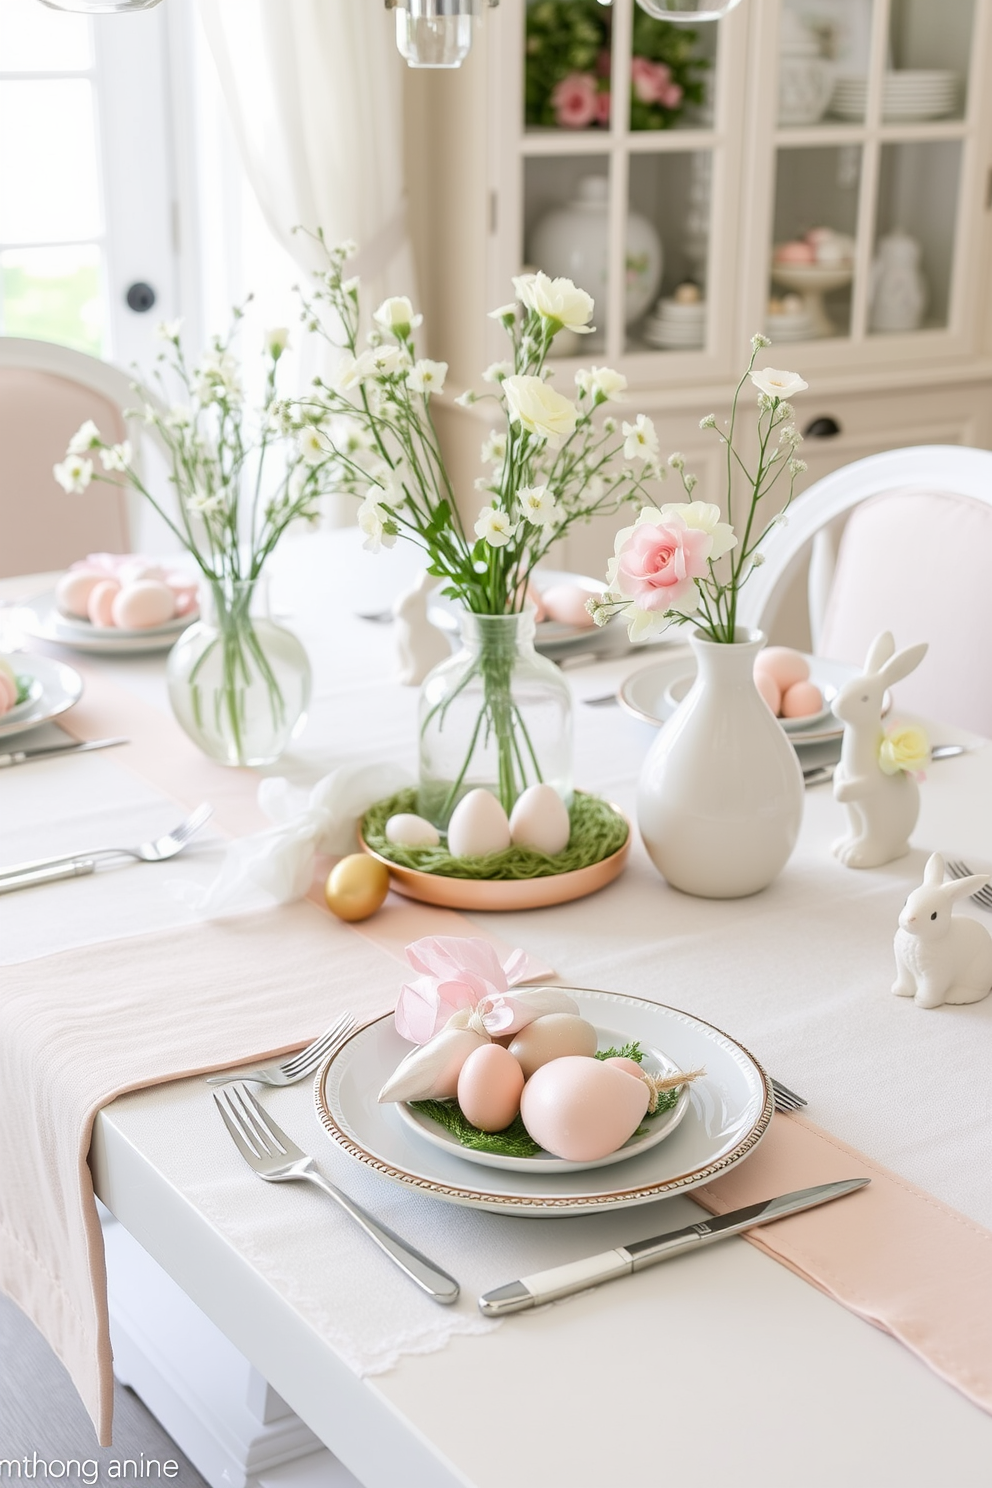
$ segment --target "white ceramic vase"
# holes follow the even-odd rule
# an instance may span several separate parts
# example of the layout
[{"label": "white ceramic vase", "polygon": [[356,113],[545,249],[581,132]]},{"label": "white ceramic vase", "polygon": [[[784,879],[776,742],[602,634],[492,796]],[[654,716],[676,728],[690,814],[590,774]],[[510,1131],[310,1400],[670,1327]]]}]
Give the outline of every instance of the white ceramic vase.
[{"label": "white ceramic vase", "polygon": [[674,888],[706,898],[734,898],[756,893],[772,882],[787,862],[797,840],[804,804],[804,781],[796,753],[753,682],[753,661],[766,640],[760,632],[742,632],[734,644],[715,643],[696,631],[690,638],[699,669],[693,687],[653,743],[642,770],[638,794],[638,826],[654,865]]}]

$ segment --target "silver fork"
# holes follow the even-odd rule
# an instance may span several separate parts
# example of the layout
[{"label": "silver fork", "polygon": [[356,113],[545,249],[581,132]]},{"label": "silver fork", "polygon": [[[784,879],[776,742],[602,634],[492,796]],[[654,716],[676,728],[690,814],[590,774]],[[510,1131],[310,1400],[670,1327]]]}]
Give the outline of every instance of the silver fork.
[{"label": "silver fork", "polygon": [[313,1158],[298,1148],[266,1112],[243,1083],[236,1083],[212,1095],[229,1132],[243,1158],[258,1176],[268,1182],[307,1181],[323,1190],[349,1214],[389,1258],[413,1281],[439,1303],[452,1305],[459,1296],[459,1285],[455,1280],[388,1228],[377,1221],[318,1171]]},{"label": "silver fork", "polygon": [[[960,860],[946,860],[945,864],[947,872],[952,878],[957,880],[971,876],[976,871]],[[969,896],[975,902],[981,907],[992,912],[992,884],[987,884]]]},{"label": "silver fork", "polygon": [[294,1084],[311,1074],[344,1043],[356,1026],[356,1019],[345,1013],[316,1040],[283,1062],[245,1070],[241,1069],[218,1073],[207,1077],[207,1084],[224,1085],[240,1081],[249,1081],[277,1087]]},{"label": "silver fork", "polygon": [[805,1098],[792,1091],[773,1078],[769,1077],[772,1090],[775,1108],[778,1112],[793,1112],[806,1107],[808,1103]]},{"label": "silver fork", "polygon": [[129,848],[103,848],[22,863],[0,871],[0,894],[37,884],[91,874],[95,871],[97,863],[120,857],[129,857],[139,861],[152,862],[166,861],[177,855],[194,835],[205,825],[213,811],[213,807],[204,802],[189,816],[163,837]]}]

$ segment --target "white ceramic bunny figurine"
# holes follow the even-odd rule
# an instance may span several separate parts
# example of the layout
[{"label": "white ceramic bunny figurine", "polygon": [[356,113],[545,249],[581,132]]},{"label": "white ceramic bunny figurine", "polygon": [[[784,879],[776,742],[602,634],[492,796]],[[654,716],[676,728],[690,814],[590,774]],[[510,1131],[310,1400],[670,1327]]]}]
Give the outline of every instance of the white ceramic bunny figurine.
[{"label": "white ceramic bunny figurine", "polygon": [[923,885],[911,892],[900,915],[894,945],[898,976],[891,991],[899,996],[913,997],[920,1007],[934,1008],[944,1004],[964,1004],[981,1001],[992,989],[992,936],[983,925],[967,917],[952,918],[953,903],[973,893],[989,881],[990,875],[973,875],[944,884],[944,859],[934,852],[926,864]]},{"label": "white ceramic bunny figurine", "polygon": [[885,631],[875,638],[868,652],[864,673],[843,685],[832,704],[833,714],[845,724],[841,759],[834,776],[834,798],[847,807],[850,833],[833,844],[833,851],[849,868],[875,868],[906,854],[919,811],[919,792],[915,780],[903,770],[889,776],[880,768],[879,753],[884,736],[881,720],[885,689],[914,671],[927,652],[927,643],[920,643],[896,653],[893,636]]},{"label": "white ceramic bunny figurine", "polygon": [[399,658],[398,680],[405,685],[419,685],[433,668],[451,655],[451,648],[443,632],[431,623],[427,611],[431,580],[427,571],[423,570],[418,576],[414,586],[399,596],[393,604],[396,642]]}]

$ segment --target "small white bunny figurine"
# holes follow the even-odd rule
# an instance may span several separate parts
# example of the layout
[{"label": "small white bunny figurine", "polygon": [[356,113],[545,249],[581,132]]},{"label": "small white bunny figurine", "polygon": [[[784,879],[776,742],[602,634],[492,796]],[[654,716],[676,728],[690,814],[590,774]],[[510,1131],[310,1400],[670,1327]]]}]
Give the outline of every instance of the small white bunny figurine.
[{"label": "small white bunny figurine", "polygon": [[397,597],[393,607],[395,634],[399,660],[398,680],[405,685],[418,686],[433,668],[451,655],[451,648],[443,632],[431,623],[427,611],[431,580],[427,570],[422,570],[413,587]]},{"label": "small white bunny figurine", "polygon": [[912,997],[920,1007],[934,1008],[944,1004],[966,1004],[981,1001],[992,989],[992,936],[984,926],[967,917],[952,918],[953,902],[977,891],[989,881],[990,875],[974,875],[944,884],[944,859],[934,852],[926,864],[923,885],[911,892],[900,915],[894,942],[897,978],[892,988],[894,995]]},{"label": "small white bunny figurine", "polygon": [[833,714],[845,724],[841,759],[834,776],[834,798],[847,807],[850,834],[832,844],[835,855],[850,868],[875,868],[906,854],[919,811],[919,793],[916,781],[903,771],[887,776],[880,767],[879,752],[884,736],[881,718],[885,689],[914,671],[927,652],[927,643],[920,643],[896,653],[893,635],[884,631],[871,642],[863,674],[843,684],[832,704]]}]

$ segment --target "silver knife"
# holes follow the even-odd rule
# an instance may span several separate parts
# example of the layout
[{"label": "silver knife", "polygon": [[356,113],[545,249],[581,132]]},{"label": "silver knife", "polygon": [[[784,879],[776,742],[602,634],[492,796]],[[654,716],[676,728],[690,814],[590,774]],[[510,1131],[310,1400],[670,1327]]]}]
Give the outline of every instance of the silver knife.
[{"label": "silver knife", "polygon": [[0,768],[16,765],[38,759],[97,750],[123,745],[131,742],[125,737],[115,737],[105,739],[31,748],[14,752],[0,754]]},{"label": "silver knife", "polygon": [[816,1206],[852,1192],[871,1183],[867,1177],[825,1184],[793,1192],[664,1234],[537,1273],[488,1292],[479,1298],[479,1309],[488,1316],[501,1316],[535,1307],[643,1269],[671,1257],[755,1227]]},{"label": "silver knife", "polygon": [[[803,772],[804,782],[807,787],[831,781],[837,768],[837,763],[806,768]],[[937,760],[953,757],[972,751],[975,746],[956,744],[935,745],[931,751],[931,760]]]}]

